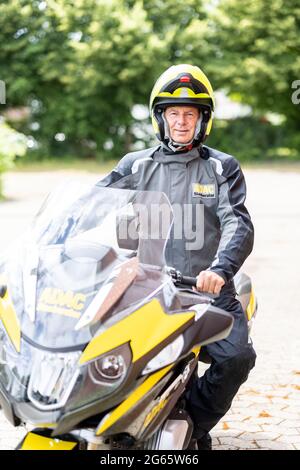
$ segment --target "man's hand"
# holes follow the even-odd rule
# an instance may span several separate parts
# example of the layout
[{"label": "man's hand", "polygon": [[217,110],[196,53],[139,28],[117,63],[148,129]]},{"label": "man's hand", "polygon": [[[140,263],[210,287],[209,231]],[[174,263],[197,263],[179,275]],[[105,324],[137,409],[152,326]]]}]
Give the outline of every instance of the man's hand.
[{"label": "man's hand", "polygon": [[219,275],[214,272],[210,271],[201,271],[197,277],[197,285],[196,287],[198,291],[206,292],[212,294],[219,294],[222,287],[225,283],[224,279]]}]

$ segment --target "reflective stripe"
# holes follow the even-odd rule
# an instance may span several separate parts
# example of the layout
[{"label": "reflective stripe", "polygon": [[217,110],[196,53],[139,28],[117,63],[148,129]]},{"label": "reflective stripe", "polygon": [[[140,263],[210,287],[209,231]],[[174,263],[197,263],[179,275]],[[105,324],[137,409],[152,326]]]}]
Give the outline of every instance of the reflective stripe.
[{"label": "reflective stripe", "polygon": [[141,159],[135,160],[131,168],[131,173],[134,174],[138,172],[138,169],[141,163],[145,161],[152,161],[154,160],[150,157],[146,157]]},{"label": "reflective stripe", "polygon": [[222,175],[223,171],[223,167],[221,161],[215,158],[211,157],[210,158],[209,156],[208,161],[210,160],[214,162],[216,166],[216,172],[220,175]]}]

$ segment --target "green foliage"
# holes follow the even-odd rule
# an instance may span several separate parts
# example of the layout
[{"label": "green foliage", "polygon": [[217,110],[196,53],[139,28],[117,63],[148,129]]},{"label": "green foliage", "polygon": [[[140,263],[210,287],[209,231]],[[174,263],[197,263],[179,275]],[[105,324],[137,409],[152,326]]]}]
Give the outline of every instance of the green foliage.
[{"label": "green foliage", "polygon": [[[293,80],[300,80],[299,38],[300,10],[297,0],[222,0],[207,2],[200,0],[85,0],[12,0],[8,2],[0,0],[0,79],[6,81],[7,105],[1,107],[8,121],[17,130],[33,137],[38,145],[31,152],[31,157],[74,155],[81,157],[119,158],[134,145],[133,130],[135,120],[131,112],[135,104],[147,105],[154,81],[165,68],[173,64],[185,62],[199,65],[209,77],[215,89],[225,89],[233,99],[252,105],[254,116],[250,128],[245,127],[245,121],[226,124],[232,139],[228,144],[228,151],[235,152],[235,143],[241,151],[245,141],[253,143],[248,155],[257,158],[263,152],[258,148],[269,140],[269,133],[290,135],[283,144],[278,136],[271,140],[272,155],[288,153],[300,148],[298,133],[300,115],[298,106],[291,102]],[[269,130],[268,126],[261,126],[259,117],[270,111],[282,115],[285,128]],[[18,121],[10,119],[9,108],[26,107],[30,115]],[[222,135],[221,148],[227,147],[227,134],[216,127],[210,140]],[[149,141],[147,134],[140,140]],[[252,133],[261,137],[253,140]],[[243,142],[239,137],[243,129]]]},{"label": "green foliage", "polygon": [[240,161],[289,161],[299,159],[299,155],[300,141],[295,138],[293,133],[287,125],[283,126],[276,126],[271,124],[268,120],[261,118],[260,119],[250,116],[232,120],[216,120],[214,124],[213,130],[207,141],[207,145],[233,155]]},{"label": "green foliage", "polygon": [[300,79],[300,5],[298,0],[221,0],[211,16],[214,26],[214,31],[209,35],[213,46],[215,59],[212,64],[216,86],[227,90],[232,97],[252,106],[255,113],[264,113],[268,111],[282,115],[290,128],[299,129],[300,121],[300,107],[292,103],[293,82]]},{"label": "green foliage", "polygon": [[25,136],[17,132],[6,124],[0,121],[0,198],[2,198],[2,192],[1,177],[2,173],[11,168],[17,156],[20,157],[25,155],[27,148],[27,140]]},{"label": "green foliage", "polygon": [[129,149],[133,141],[131,129],[135,121],[130,112],[134,104],[147,104],[152,86],[158,75],[168,66],[181,60],[181,35],[183,30],[202,14],[201,0],[190,0],[176,2],[169,0],[50,0],[43,2],[36,0],[13,0],[0,3],[0,76],[7,84],[7,106],[28,106],[30,110],[29,120],[13,124],[20,130],[32,136],[39,142],[39,155],[74,153],[80,156],[104,155],[119,156]]},{"label": "green foliage", "polygon": [[[0,76],[7,84],[7,101],[9,106],[25,105],[30,107],[31,115],[26,127],[22,123],[22,130],[33,135],[43,146],[45,153],[57,152],[59,146],[61,152],[75,152],[83,156],[105,151],[105,143],[110,140],[114,143],[115,152],[124,151],[124,146],[129,145],[128,130],[133,122],[130,110],[135,103],[146,103],[148,99],[146,91],[150,89],[158,73],[159,63],[163,61],[164,43],[153,32],[152,24],[148,20],[141,2],[136,2],[131,6],[128,2],[117,0],[65,0],[48,1],[47,5],[38,1],[14,0],[0,5],[0,42],[2,46],[0,52]],[[56,134],[65,134],[65,140],[59,144],[55,138]],[[32,129],[32,122],[39,123]]]},{"label": "green foliage", "polygon": [[0,122],[0,174],[7,170],[11,168],[16,157],[20,157],[25,155],[27,148],[27,140],[25,136],[17,132],[9,126],[3,122]]}]

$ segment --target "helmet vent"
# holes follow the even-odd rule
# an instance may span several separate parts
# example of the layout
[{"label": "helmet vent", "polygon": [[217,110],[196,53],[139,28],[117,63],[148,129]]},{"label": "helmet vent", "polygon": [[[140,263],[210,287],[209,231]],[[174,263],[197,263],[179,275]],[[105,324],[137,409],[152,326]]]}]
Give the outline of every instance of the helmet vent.
[{"label": "helmet vent", "polygon": [[187,83],[191,81],[189,76],[183,76],[180,78],[180,82]]}]

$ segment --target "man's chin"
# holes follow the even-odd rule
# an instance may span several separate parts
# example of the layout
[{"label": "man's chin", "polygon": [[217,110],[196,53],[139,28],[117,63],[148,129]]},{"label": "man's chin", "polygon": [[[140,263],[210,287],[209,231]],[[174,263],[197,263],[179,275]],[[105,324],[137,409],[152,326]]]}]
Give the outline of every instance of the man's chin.
[{"label": "man's chin", "polygon": [[178,138],[174,138],[173,141],[179,144],[183,144],[181,145],[187,144],[187,146],[190,141],[190,140],[185,137],[186,138],[180,137],[182,138],[178,137],[180,138],[176,137]]}]

